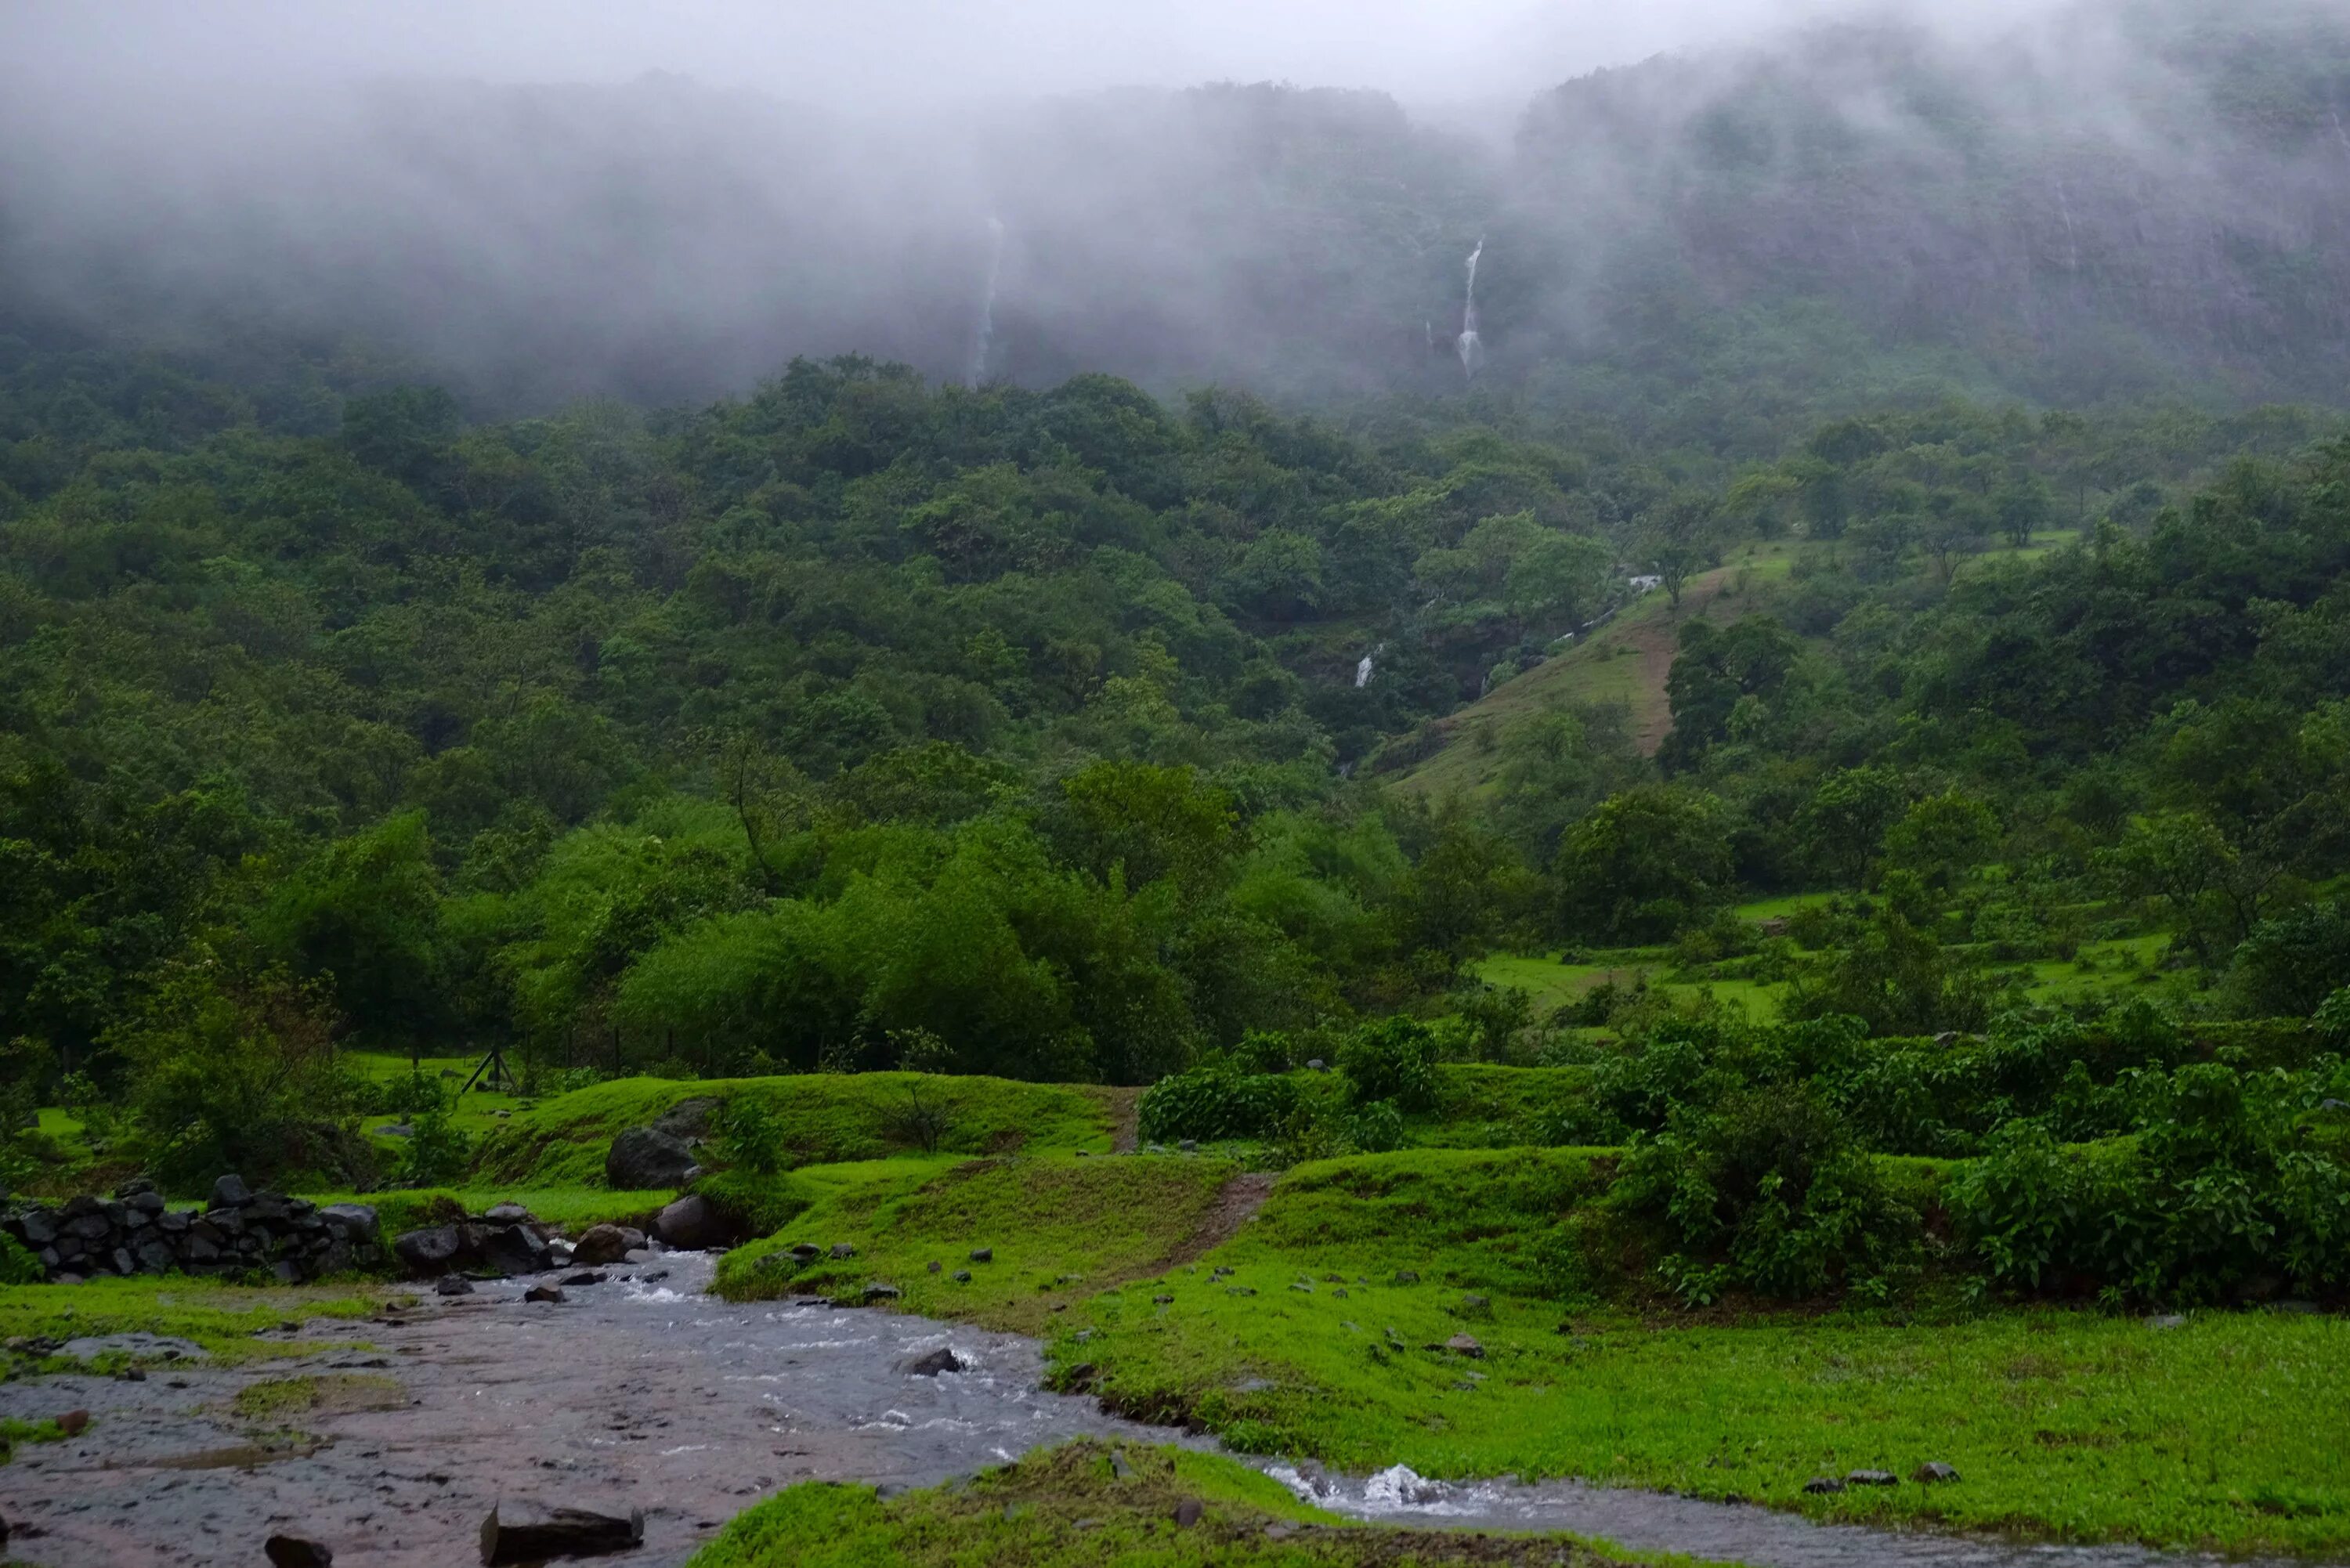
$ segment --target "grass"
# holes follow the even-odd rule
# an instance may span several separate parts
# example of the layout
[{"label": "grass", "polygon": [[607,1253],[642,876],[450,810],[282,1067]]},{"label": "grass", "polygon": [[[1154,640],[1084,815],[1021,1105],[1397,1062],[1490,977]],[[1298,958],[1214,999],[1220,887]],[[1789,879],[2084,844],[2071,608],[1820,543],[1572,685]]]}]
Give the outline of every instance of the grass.
[{"label": "grass", "polygon": [[234,1413],[246,1419],[282,1421],[306,1416],[338,1415],[399,1408],[407,1404],[406,1393],[396,1378],[378,1374],[340,1373],[265,1379],[240,1388],[231,1403]]},{"label": "grass", "polygon": [[[1114,1563],[1128,1568],[1205,1568],[1211,1565],[1286,1568],[1453,1563],[1536,1563],[1593,1568],[1635,1561],[1563,1538],[1453,1534],[1347,1524],[1302,1504],[1277,1482],[1229,1458],[1168,1448],[1127,1448],[1082,1439],[972,1479],[884,1500],[871,1488],[815,1482],[790,1487],[739,1516],[691,1561],[691,1568],[852,1568],[884,1563],[924,1568],[1003,1563],[1045,1568]],[[1197,1521],[1179,1525],[1176,1510],[1187,1502],[1200,1505]]]},{"label": "grass", "polygon": [[[981,1159],[902,1158],[795,1177],[809,1183],[810,1206],[770,1238],[735,1250],[724,1258],[716,1282],[720,1293],[739,1300],[812,1293],[857,1301],[868,1281],[897,1286],[904,1310],[1035,1334],[1089,1292],[1169,1266],[1208,1225],[1224,1187],[1240,1170],[1232,1162],[1203,1157],[1137,1156],[1110,1158],[1030,1157]],[[805,1241],[826,1253],[806,1268],[794,1268],[787,1249]],[[827,1253],[839,1241],[857,1248],[855,1258],[836,1262]],[[993,1249],[992,1261],[972,1261],[972,1251]]]},{"label": "grass", "polygon": [[374,1206],[385,1241],[405,1231],[449,1221],[461,1215],[479,1215],[499,1202],[518,1202],[536,1217],[573,1233],[604,1221],[639,1225],[675,1198],[672,1189],[620,1190],[577,1185],[566,1187],[507,1188],[492,1186],[409,1189],[359,1193],[345,1191],[307,1192],[302,1195],[320,1204],[352,1203]]},{"label": "grass", "polygon": [[963,1155],[1084,1148],[1107,1152],[1119,1112],[1115,1093],[1087,1086],[1045,1085],[989,1077],[871,1073],[687,1082],[646,1078],[618,1079],[548,1100],[502,1123],[484,1143],[475,1163],[478,1182],[535,1188],[577,1188],[601,1185],[605,1154],[617,1133],[653,1120],[682,1101],[755,1096],[771,1112],[794,1164],[857,1162],[884,1158],[920,1147],[909,1117],[916,1104],[943,1118],[944,1130],[935,1140],[939,1150]]},{"label": "grass", "polygon": [[0,1420],[0,1465],[12,1460],[14,1448],[19,1444],[63,1441],[67,1434],[57,1419],[49,1418],[32,1422],[8,1417]]},{"label": "grass", "polygon": [[[1620,1309],[1561,1313],[1578,1285],[1569,1216],[1606,1182],[1607,1150],[1421,1151],[1302,1165],[1283,1179],[1255,1220],[1191,1264],[1097,1295],[1066,1314],[1051,1347],[1055,1376],[1097,1389],[1114,1407],[1150,1418],[1195,1420],[1247,1450],[1305,1455],[1356,1471],[1402,1462],[1429,1476],[1561,1476],[1759,1501],[1829,1519],[1931,1523],[2062,1539],[2123,1540],[2242,1552],[2337,1552],[2350,1545],[2350,1325],[2335,1318],[2213,1313],[2166,1333],[2139,1321],[2057,1309],[1943,1314],[1929,1324],[1792,1314],[1649,1320]],[[1804,1497],[1805,1480],[1862,1467],[1908,1471],[1929,1459],[1956,1465],[1963,1483]],[[1462,1331],[1482,1343],[1477,1360],[1440,1348]]]},{"label": "grass", "polygon": [[[345,1285],[255,1288],[179,1276],[143,1275],[126,1278],[96,1277],[78,1286],[33,1285],[0,1287],[0,1341],[24,1336],[59,1340],[135,1332],[187,1339],[207,1349],[215,1364],[233,1364],[303,1351],[309,1347],[258,1340],[255,1336],[286,1323],[317,1317],[361,1318],[373,1312],[388,1293],[383,1289]],[[40,1368],[53,1371],[110,1370],[132,1358],[110,1355],[87,1364],[48,1356]]]}]

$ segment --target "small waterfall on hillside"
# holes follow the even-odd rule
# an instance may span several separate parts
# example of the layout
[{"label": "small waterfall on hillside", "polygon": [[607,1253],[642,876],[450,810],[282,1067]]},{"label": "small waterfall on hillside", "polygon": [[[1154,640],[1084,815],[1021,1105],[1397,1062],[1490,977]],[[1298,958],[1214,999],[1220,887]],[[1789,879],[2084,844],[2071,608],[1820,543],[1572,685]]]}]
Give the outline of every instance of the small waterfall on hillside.
[{"label": "small waterfall on hillside", "polygon": [[993,337],[993,314],[1003,256],[1005,231],[1002,221],[992,216],[988,221],[991,236],[990,258],[967,370],[966,384],[975,389],[985,380]]},{"label": "small waterfall on hillside", "polygon": [[2080,268],[2080,254],[2076,229],[2064,182],[2055,182],[2055,190],[2063,220],[2067,233],[2068,245],[2068,271],[2077,274]]},{"label": "small waterfall on hillside", "polygon": [[1466,377],[1472,379],[1482,358],[1482,352],[1475,296],[1476,278],[1484,242],[1482,236],[1466,261],[1467,282],[1464,300],[1463,327],[1457,341],[1457,349]]},{"label": "small waterfall on hillside", "polygon": [[1358,663],[1354,684],[1357,689],[1364,688],[1371,677],[1374,670],[1374,653],[1366,653]]}]

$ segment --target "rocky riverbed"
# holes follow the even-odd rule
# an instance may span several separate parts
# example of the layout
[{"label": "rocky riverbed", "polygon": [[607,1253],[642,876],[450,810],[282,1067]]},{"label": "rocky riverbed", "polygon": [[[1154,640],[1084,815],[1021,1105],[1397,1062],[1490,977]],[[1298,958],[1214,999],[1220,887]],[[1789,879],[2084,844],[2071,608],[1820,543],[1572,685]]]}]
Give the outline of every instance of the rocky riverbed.
[{"label": "rocky riverbed", "polygon": [[[677,1252],[536,1303],[524,1298],[553,1279],[518,1278],[361,1322],[317,1320],[284,1337],[298,1354],[231,1370],[185,1359],[151,1369],[142,1382],[65,1375],[0,1385],[0,1416],[31,1420],[87,1408],[92,1425],[67,1442],[24,1446],[0,1473],[0,1515],[12,1526],[14,1559],[59,1568],[254,1564],[270,1534],[295,1534],[330,1546],[338,1564],[452,1565],[470,1562],[489,1509],[575,1508],[645,1518],[642,1546],[602,1562],[680,1564],[729,1517],[775,1488],[809,1478],[923,1486],[1083,1434],[1163,1444],[1177,1435],[1106,1416],[1091,1399],[1040,1392],[1041,1355],[1033,1341],[887,1313],[807,1305],[730,1304],[704,1295],[711,1258]],[[1272,1472],[1325,1507],[1357,1517],[1456,1529],[1561,1530],[1768,1568],[1877,1568],[1884,1563],[1977,1568],[2174,1568],[2191,1560],[2129,1548],[2044,1547],[1826,1526],[1768,1510],[1565,1483],[1434,1485],[1401,1469],[1357,1479],[1274,1466]],[[307,1376],[312,1401],[273,1397]]]}]

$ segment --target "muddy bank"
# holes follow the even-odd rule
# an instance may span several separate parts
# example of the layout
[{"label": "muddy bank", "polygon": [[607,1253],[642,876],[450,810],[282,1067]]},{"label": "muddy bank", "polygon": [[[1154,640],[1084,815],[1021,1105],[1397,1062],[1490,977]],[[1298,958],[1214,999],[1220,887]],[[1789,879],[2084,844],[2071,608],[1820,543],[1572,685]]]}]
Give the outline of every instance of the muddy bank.
[{"label": "muddy bank", "polygon": [[[1091,1399],[1042,1393],[1040,1349],[1030,1340],[879,1312],[726,1303],[701,1294],[712,1265],[704,1255],[673,1253],[656,1268],[613,1269],[606,1283],[569,1288],[562,1303],[525,1303],[521,1279],[360,1324],[316,1321],[290,1337],[301,1355],[231,1372],[182,1362],[136,1382],[68,1376],[0,1386],[0,1416],[33,1419],[86,1407],[97,1423],[78,1439],[26,1448],[0,1473],[0,1515],[16,1527],[15,1557],[51,1568],[253,1564],[270,1532],[296,1532],[332,1546],[338,1563],[443,1567],[473,1560],[479,1524],[494,1502],[645,1512],[645,1545],[608,1563],[680,1564],[731,1516],[775,1488],[808,1478],[925,1486],[1082,1434],[1161,1444],[1176,1435],[1105,1416]],[[1569,1531],[1627,1545],[1775,1568],[2158,1568],[2202,1561],[2125,1547],[2056,1548],[1825,1525],[1767,1510],[1567,1483],[1431,1485],[1402,1469],[1357,1479],[1272,1465],[1272,1472],[1322,1506],[1357,1518],[1459,1530]],[[327,1377],[330,1397],[314,1409],[238,1395],[265,1382],[304,1376]],[[943,1345],[965,1369],[926,1377],[906,1366]]]}]

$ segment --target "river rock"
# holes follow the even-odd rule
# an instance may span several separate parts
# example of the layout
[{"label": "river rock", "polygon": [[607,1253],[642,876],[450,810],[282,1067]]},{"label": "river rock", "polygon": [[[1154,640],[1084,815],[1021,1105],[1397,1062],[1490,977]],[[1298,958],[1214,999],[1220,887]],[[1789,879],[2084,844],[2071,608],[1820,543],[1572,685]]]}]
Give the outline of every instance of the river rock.
[{"label": "river rock", "polygon": [[696,1096],[681,1101],[662,1113],[650,1124],[654,1129],[680,1139],[700,1138],[709,1135],[711,1120],[720,1102],[709,1096]]},{"label": "river rock", "polygon": [[464,1227],[470,1251],[487,1268],[504,1275],[517,1275],[540,1272],[552,1265],[547,1245],[534,1231],[519,1224],[500,1227],[473,1226]]},{"label": "river rock", "polygon": [[377,1210],[372,1206],[353,1203],[329,1205],[317,1210],[317,1218],[328,1231],[338,1233],[356,1245],[374,1243],[380,1240],[380,1222]]},{"label": "river rock", "polygon": [[942,1373],[962,1371],[965,1364],[948,1347],[941,1346],[930,1352],[910,1358],[900,1364],[899,1369],[903,1375],[920,1376],[935,1376]]},{"label": "river rock", "polygon": [[435,1293],[445,1298],[474,1293],[475,1286],[462,1275],[452,1274],[443,1276],[435,1284]]},{"label": "river rock", "polygon": [[565,1293],[560,1287],[541,1284],[530,1287],[525,1292],[523,1301],[531,1303],[562,1303],[566,1299]]},{"label": "river rock", "polygon": [[1816,1477],[1804,1483],[1802,1490],[1805,1494],[1821,1495],[1842,1493],[1846,1489],[1846,1483],[1841,1480],[1831,1477]]},{"label": "river rock", "polygon": [[632,1190],[681,1187],[701,1171],[685,1142],[678,1137],[649,1126],[625,1130],[613,1140],[606,1160],[607,1183],[615,1190]]},{"label": "river rock", "polygon": [[1898,1478],[1891,1472],[1880,1469],[1856,1469],[1848,1472],[1845,1479],[1846,1486],[1889,1487],[1898,1485]]},{"label": "river rock", "polygon": [[494,1205],[484,1211],[483,1218],[491,1223],[504,1225],[536,1225],[536,1218],[525,1206],[506,1199]]},{"label": "river rock", "polygon": [[898,1287],[879,1282],[869,1282],[863,1287],[862,1299],[868,1303],[882,1301],[898,1300],[902,1293]]},{"label": "river rock", "polygon": [[413,1274],[430,1277],[448,1272],[463,1248],[463,1238],[456,1225],[439,1225],[401,1233],[392,1240],[392,1251]]},{"label": "river rock", "polygon": [[601,1223],[589,1228],[574,1243],[571,1262],[580,1266],[607,1265],[620,1262],[629,1248],[622,1228],[609,1223]]},{"label": "river rock", "polygon": [[653,1225],[653,1235],[671,1248],[699,1251],[719,1243],[719,1216],[707,1199],[697,1194],[689,1194],[662,1208]]},{"label": "river rock", "polygon": [[265,1542],[265,1554],[273,1568],[331,1568],[334,1553],[327,1546],[307,1539],[282,1534],[269,1536]]},{"label": "river rock", "polygon": [[553,1509],[536,1520],[516,1522],[501,1521],[499,1505],[493,1508],[480,1532],[480,1561],[487,1568],[508,1564],[533,1563],[557,1557],[602,1555],[629,1550],[643,1542],[643,1513],[637,1510],[625,1519],[571,1509]]},{"label": "river rock", "polygon": [[608,1276],[601,1271],[586,1271],[567,1275],[559,1282],[566,1287],[583,1287],[598,1285],[607,1282]]},{"label": "river rock", "polygon": [[1934,1484],[1956,1482],[1960,1480],[1959,1472],[1950,1465],[1939,1461],[1930,1461],[1922,1465],[1913,1473],[1912,1480],[1919,1484]]}]

